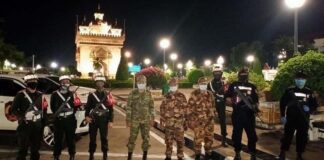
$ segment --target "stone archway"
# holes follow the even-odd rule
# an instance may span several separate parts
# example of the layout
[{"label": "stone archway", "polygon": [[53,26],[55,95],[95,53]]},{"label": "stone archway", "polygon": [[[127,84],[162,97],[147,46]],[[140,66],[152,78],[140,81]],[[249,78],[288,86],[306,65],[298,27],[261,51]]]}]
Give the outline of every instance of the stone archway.
[{"label": "stone archway", "polygon": [[111,53],[103,48],[101,47],[97,47],[95,48],[94,48],[91,54],[91,57],[93,61],[94,67],[94,69],[99,70],[103,69],[103,73],[106,77],[108,74],[108,64],[106,63],[109,58],[111,58]]}]

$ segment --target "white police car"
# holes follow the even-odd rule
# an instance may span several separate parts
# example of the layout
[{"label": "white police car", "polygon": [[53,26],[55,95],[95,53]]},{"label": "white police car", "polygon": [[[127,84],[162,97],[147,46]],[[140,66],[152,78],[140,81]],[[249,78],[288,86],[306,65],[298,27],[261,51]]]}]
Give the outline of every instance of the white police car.
[{"label": "white police car", "polygon": [[[0,130],[7,131],[15,131],[18,125],[16,121],[12,121],[11,106],[13,100],[17,93],[18,92],[26,87],[26,85],[23,80],[24,75],[20,75],[0,74],[0,120],[1,124],[0,126]],[[48,77],[48,75],[38,75],[38,90],[44,93],[48,104],[50,104],[50,97],[51,93],[59,88],[60,85],[52,77]],[[76,112],[77,125],[76,134],[80,134],[88,132],[88,125],[84,122],[85,117],[84,116],[85,112],[83,106]],[[53,125],[51,120],[44,128],[43,135],[43,140],[46,145],[50,147],[54,146],[54,138]],[[84,87],[80,87],[77,91],[77,95],[78,95],[80,99],[82,104],[86,103],[89,92],[93,92],[94,89]],[[48,110],[48,114],[52,114],[52,112],[49,105]],[[74,85],[70,90],[74,90]]]}]

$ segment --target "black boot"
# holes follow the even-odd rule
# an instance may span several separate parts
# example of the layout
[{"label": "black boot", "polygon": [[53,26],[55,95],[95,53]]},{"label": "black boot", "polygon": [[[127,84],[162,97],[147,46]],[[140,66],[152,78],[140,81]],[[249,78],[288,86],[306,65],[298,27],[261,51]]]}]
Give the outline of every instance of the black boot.
[{"label": "black boot", "polygon": [[285,152],[283,151],[282,150],[277,158],[279,160],[285,160]]},{"label": "black boot", "polygon": [[54,160],[60,160],[60,157],[59,159],[60,156],[54,156]]},{"label": "black boot", "polygon": [[132,152],[128,152],[128,156],[127,160],[132,160],[132,155],[133,153]]},{"label": "black boot", "polygon": [[297,153],[297,157],[296,160],[303,160],[302,155],[302,153]]},{"label": "black boot", "polygon": [[147,151],[144,151],[143,154],[142,160],[147,160]]},{"label": "black boot", "polygon": [[170,157],[166,157],[165,160],[171,160],[171,158]]},{"label": "black boot", "polygon": [[69,160],[75,160],[75,155],[70,155]]},{"label": "black boot", "polygon": [[89,158],[89,160],[94,160],[94,153],[90,153]]},{"label": "black boot", "polygon": [[108,160],[108,158],[107,153],[103,153],[103,160]]},{"label": "black boot", "polygon": [[196,154],[195,159],[196,160],[200,160],[201,155],[200,154]]},{"label": "black boot", "polygon": [[234,160],[241,160],[240,152],[236,152],[235,155]]}]

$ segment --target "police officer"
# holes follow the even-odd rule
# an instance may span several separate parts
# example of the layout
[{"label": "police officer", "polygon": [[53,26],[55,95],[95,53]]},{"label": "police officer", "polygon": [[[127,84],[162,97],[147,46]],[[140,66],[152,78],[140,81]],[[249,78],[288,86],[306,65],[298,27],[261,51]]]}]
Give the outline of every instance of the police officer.
[{"label": "police officer", "polygon": [[[74,113],[75,113],[75,109],[81,105],[80,101],[74,93],[69,90],[71,84],[71,80],[70,76],[66,75],[59,76],[60,87],[56,92],[55,90],[51,96],[51,104],[50,106],[53,113],[58,115],[54,119],[54,141],[55,141],[53,154],[54,156],[54,160],[59,160],[63,146],[63,140],[64,134],[67,143],[69,155],[69,160],[74,160],[76,151],[75,150],[75,134],[77,122]],[[66,102],[65,106],[63,104]]]},{"label": "police officer", "polygon": [[226,147],[226,137],[227,133],[226,128],[226,115],[225,110],[226,110],[224,98],[225,90],[225,85],[223,80],[222,79],[223,71],[221,66],[217,65],[218,66],[214,66],[213,70],[213,74],[214,78],[209,82],[208,86],[208,90],[212,92],[214,94],[216,105],[215,103],[217,114],[218,112],[218,116],[221,129],[222,141],[222,146]]},{"label": "police officer", "polygon": [[19,149],[16,160],[25,160],[27,154],[29,144],[30,146],[31,155],[30,158],[32,160],[39,160],[40,156],[39,152],[41,141],[43,124],[45,123],[47,111],[47,103],[41,92],[37,91],[37,85],[38,79],[36,75],[32,74],[28,74],[23,78],[27,86],[25,89],[17,93],[17,94],[13,101],[13,114],[17,116],[18,120],[17,134],[18,136],[18,145]]},{"label": "police officer", "polygon": [[284,130],[284,135],[281,141],[281,152],[279,156],[280,160],[285,160],[285,151],[288,151],[293,137],[296,130],[297,130],[296,137],[296,144],[297,160],[302,160],[302,154],[305,150],[307,142],[309,125],[309,118],[310,114],[314,112],[318,105],[317,101],[311,89],[305,87],[307,75],[302,72],[304,71],[297,71],[295,77],[295,86],[288,88],[285,92],[281,98],[280,102],[281,120],[284,125],[285,125]]},{"label": "police officer", "polygon": [[178,160],[183,160],[184,158],[183,150],[184,144],[184,132],[186,129],[186,124],[188,117],[187,101],[185,95],[182,93],[178,91],[178,87],[177,80],[176,78],[171,78],[169,82],[170,90],[170,92],[166,94],[163,101],[160,107],[160,114],[161,118],[160,121],[161,125],[164,129],[165,132],[166,156],[165,160],[171,160],[173,145],[173,141],[175,140],[177,144],[177,152]]},{"label": "police officer", "polygon": [[[243,128],[247,134],[248,140],[248,148],[251,155],[251,160],[256,160],[256,147],[257,137],[255,129],[255,112],[258,112],[258,96],[256,86],[248,82],[248,78],[249,72],[247,68],[243,67],[238,73],[238,81],[233,82],[229,87],[226,97],[227,102],[232,105],[233,109],[232,117],[233,129],[232,139],[233,141],[236,154],[234,160],[241,160],[240,153],[242,146],[241,142],[242,138]],[[238,94],[238,92],[234,90],[237,89],[249,100],[251,104],[255,105],[255,110],[253,110],[247,106],[242,99]]]},{"label": "police officer", "polygon": [[89,94],[88,99],[86,106],[86,112],[85,114],[86,120],[89,124],[89,137],[90,135],[89,151],[90,155],[89,160],[93,160],[94,158],[94,153],[96,150],[96,139],[98,128],[99,130],[101,142],[101,149],[103,153],[103,159],[106,160],[108,159],[107,153],[108,151],[108,141],[107,136],[108,132],[108,128],[112,128],[114,115],[113,108],[114,101],[111,93],[104,88],[105,82],[106,82],[106,78],[105,77],[101,75],[97,75],[94,80],[95,80],[96,91],[92,93]]},{"label": "police officer", "polygon": [[198,80],[199,88],[192,92],[188,102],[189,115],[190,119],[189,126],[194,132],[194,148],[196,156],[195,159],[200,160],[202,143],[204,142],[204,146],[206,154],[205,155],[205,159],[207,160],[211,159],[212,146],[214,137],[214,127],[215,109],[215,105],[213,93],[207,90],[208,81],[206,77],[202,77]]},{"label": "police officer", "polygon": [[127,145],[128,149],[128,160],[131,160],[137,137],[139,131],[141,131],[141,136],[143,141],[142,144],[143,155],[142,159],[145,160],[147,159],[147,153],[150,146],[149,140],[150,138],[149,134],[150,128],[154,123],[154,101],[150,92],[150,91],[146,90],[146,77],[143,75],[139,75],[136,77],[137,85],[137,89],[135,89],[129,94],[126,109],[126,124],[130,129],[130,135],[129,140]]}]

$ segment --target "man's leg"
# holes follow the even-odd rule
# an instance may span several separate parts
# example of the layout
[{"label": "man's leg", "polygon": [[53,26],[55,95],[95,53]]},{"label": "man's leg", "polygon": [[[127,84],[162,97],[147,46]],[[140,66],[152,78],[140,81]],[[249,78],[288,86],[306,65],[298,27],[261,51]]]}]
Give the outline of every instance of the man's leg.
[{"label": "man's leg", "polygon": [[171,159],[173,146],[173,140],[175,137],[174,133],[174,129],[170,127],[165,127],[165,138],[166,150],[165,155],[166,153],[166,158],[167,158]]},{"label": "man's leg", "polygon": [[66,126],[64,130],[65,130],[66,141],[68,146],[69,155],[72,156],[74,156],[76,152],[75,145],[75,138],[76,124],[76,122],[77,124],[76,119],[72,118],[71,119],[67,119],[65,126],[66,124]]},{"label": "man's leg", "polygon": [[18,147],[19,147],[18,153],[16,159],[17,160],[26,160],[27,153],[28,149],[28,145],[30,133],[31,130],[29,125],[24,122],[22,122],[22,123],[18,125],[17,130]]},{"label": "man's leg", "polygon": [[62,147],[63,135],[64,131],[63,133],[63,129],[61,122],[62,124],[61,120],[56,119],[54,123],[54,149],[53,153],[54,157],[59,157],[61,154]]},{"label": "man's leg", "polygon": [[178,159],[183,159],[184,157],[184,152],[183,150],[185,141],[184,143],[184,130],[182,126],[178,128],[176,128],[175,133],[175,138],[177,145],[177,155]]},{"label": "man's leg", "polygon": [[131,124],[130,131],[130,135],[129,140],[127,145],[128,149],[129,150],[127,151],[132,153],[135,147],[135,143],[138,135],[139,129],[139,123],[137,122],[132,122]]},{"label": "man's leg", "polygon": [[224,101],[219,101],[221,102],[216,102],[216,107],[218,114],[219,121],[221,129],[221,134],[223,138],[223,140],[226,140],[227,133],[226,126],[226,110]]},{"label": "man's leg", "polygon": [[89,146],[89,150],[90,156],[92,155],[93,157],[93,155],[96,150],[96,145],[97,147],[96,140],[97,132],[98,128],[97,125],[97,121],[93,121],[93,122],[89,124],[89,135],[90,139]]},{"label": "man's leg", "polygon": [[302,122],[298,125],[297,129],[296,138],[296,151],[299,157],[300,155],[300,158],[302,154],[305,150],[308,140],[308,130],[309,128],[307,124]]},{"label": "man's leg", "polygon": [[107,137],[108,131],[108,124],[106,118],[104,118],[101,122],[100,120],[99,128],[101,143],[101,151],[102,149],[104,159],[107,158],[107,153],[109,149],[108,148],[108,141]]},{"label": "man's leg", "polygon": [[39,160],[40,158],[39,149],[40,149],[42,133],[42,126],[41,122],[37,122],[31,125],[33,125],[32,131],[30,137],[30,141],[32,142],[31,145],[31,160]]}]

